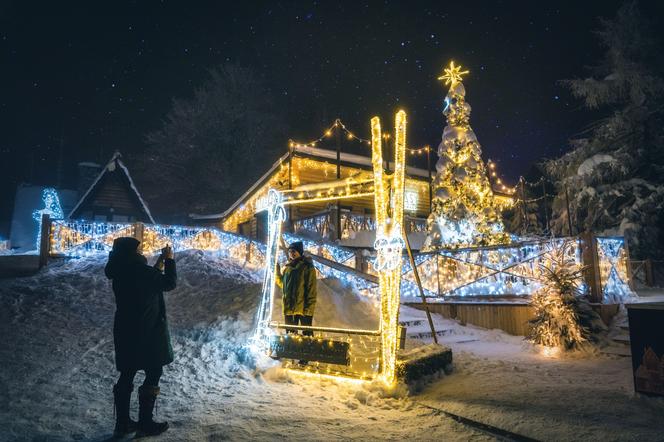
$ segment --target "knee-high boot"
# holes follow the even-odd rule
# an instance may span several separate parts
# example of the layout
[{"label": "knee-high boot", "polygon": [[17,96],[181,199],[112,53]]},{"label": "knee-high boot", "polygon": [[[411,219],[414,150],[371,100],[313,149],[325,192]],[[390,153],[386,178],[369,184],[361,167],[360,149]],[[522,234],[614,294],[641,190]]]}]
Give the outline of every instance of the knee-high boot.
[{"label": "knee-high boot", "polygon": [[137,423],[130,418],[130,404],[131,394],[133,390],[133,384],[129,384],[128,386],[124,386],[117,384],[113,386],[114,402],[114,408],[116,416],[116,421],[113,435],[117,438],[120,438],[135,432]]},{"label": "knee-high boot", "polygon": [[162,433],[168,429],[168,422],[155,422],[153,419],[153,411],[157,397],[160,391],[159,387],[142,385],[138,390],[139,398],[139,415],[138,428],[136,433],[136,437],[151,436],[157,435]]}]

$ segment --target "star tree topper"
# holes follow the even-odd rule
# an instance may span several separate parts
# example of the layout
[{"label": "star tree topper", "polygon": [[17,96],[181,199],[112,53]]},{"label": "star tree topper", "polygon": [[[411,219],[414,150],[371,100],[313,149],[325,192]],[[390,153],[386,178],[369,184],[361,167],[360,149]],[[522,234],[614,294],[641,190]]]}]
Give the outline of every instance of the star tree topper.
[{"label": "star tree topper", "polygon": [[437,79],[445,82],[445,85],[449,85],[453,86],[462,80],[462,75],[468,74],[470,72],[467,70],[465,71],[461,71],[461,66],[455,66],[453,61],[451,61],[449,67],[444,69],[444,73]]}]

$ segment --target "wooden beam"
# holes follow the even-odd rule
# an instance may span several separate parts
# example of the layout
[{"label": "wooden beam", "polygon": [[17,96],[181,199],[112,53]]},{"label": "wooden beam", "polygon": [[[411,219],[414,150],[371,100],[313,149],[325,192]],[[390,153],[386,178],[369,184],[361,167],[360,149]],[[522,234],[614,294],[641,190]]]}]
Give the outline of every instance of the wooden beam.
[{"label": "wooden beam", "polygon": [[342,272],[351,274],[356,277],[363,279],[372,283],[378,285],[378,277],[373,275],[362,272],[352,267],[347,266],[328,259],[321,256],[312,254],[308,254],[313,260],[318,262],[324,265],[334,269]]}]

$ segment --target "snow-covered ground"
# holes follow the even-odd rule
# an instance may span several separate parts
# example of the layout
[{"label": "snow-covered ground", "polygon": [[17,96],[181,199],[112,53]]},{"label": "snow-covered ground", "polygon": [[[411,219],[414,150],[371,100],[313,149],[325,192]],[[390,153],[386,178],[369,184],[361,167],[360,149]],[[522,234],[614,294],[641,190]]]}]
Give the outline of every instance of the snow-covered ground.
[{"label": "snow-covered ground", "polygon": [[[166,295],[176,361],[165,368],[157,418],[170,420],[171,428],[161,440],[331,440],[348,439],[371,440],[493,440],[490,435],[455,421],[426,406],[438,408],[535,438],[553,440],[661,440],[664,433],[664,400],[640,397],[633,394],[629,359],[592,355],[561,358],[547,357],[518,337],[459,324],[433,315],[440,339],[454,350],[454,371],[409,394],[403,388],[390,392],[372,385],[302,376],[280,369],[277,363],[254,358],[244,349],[260,292],[260,277],[256,272],[197,251],[178,254],[179,287]],[[110,283],[103,277],[103,259],[56,261],[33,277],[0,280],[0,440],[104,440],[110,436],[113,423],[111,388],[116,377],[113,361],[112,322],[114,307]],[[355,298],[347,291],[335,296],[336,285],[327,281],[321,291],[321,321],[332,308],[348,323],[359,317],[367,321],[376,306]],[[408,335],[421,338],[408,346],[424,344],[431,339],[424,313],[404,306],[400,320],[409,322]]]}]

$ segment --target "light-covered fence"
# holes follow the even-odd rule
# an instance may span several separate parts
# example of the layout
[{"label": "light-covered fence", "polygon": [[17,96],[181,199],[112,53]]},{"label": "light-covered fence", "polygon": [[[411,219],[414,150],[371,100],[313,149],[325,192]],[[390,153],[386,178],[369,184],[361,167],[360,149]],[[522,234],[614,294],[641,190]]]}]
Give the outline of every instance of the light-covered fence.
[{"label": "light-covered fence", "polygon": [[[498,246],[478,247],[422,253],[416,256],[415,260],[426,296],[440,300],[461,299],[493,299],[509,297],[528,297],[541,287],[540,283],[543,264],[549,260],[551,251],[566,241],[572,243],[569,252],[574,261],[584,268],[584,280],[580,287],[594,302],[611,303],[621,303],[634,295],[630,282],[627,248],[623,237],[595,237],[588,235],[583,238],[560,238],[529,241]],[[411,265],[405,263],[402,287],[402,296],[413,298],[420,297]]]},{"label": "light-covered fence", "polygon": [[[67,220],[51,220],[50,225],[49,255],[67,257],[106,256],[112,248],[114,239],[124,236],[135,237],[141,241],[141,253],[149,256],[157,253],[169,243],[176,252],[190,249],[214,252],[221,256],[230,258],[242,264],[248,264],[257,269],[264,268],[265,244],[235,234],[226,232],[213,227],[195,227],[136,223],[130,224],[124,223],[94,222]],[[328,260],[354,269],[357,263],[356,253],[352,250],[330,244],[313,241],[286,233],[284,237],[289,243],[298,240],[302,241],[307,252],[313,255],[320,256]],[[320,277],[336,277],[355,284],[360,290],[365,289],[372,285],[367,281],[321,263],[314,262]],[[286,258],[284,253],[282,259]]]},{"label": "light-covered fence", "polygon": [[[450,250],[442,250],[418,255],[415,259],[423,286],[429,296],[444,298],[495,297],[516,296],[528,296],[540,287],[538,282],[541,272],[540,265],[546,262],[552,249],[562,244],[563,239],[533,241],[501,246],[478,247]],[[570,252],[577,263],[582,263],[579,241],[573,239]],[[411,265],[405,266],[404,280],[414,282],[415,280]]]},{"label": "light-covered fence", "polygon": [[135,237],[141,241],[141,252],[146,255],[154,255],[169,243],[176,252],[191,249],[216,252],[223,256],[252,265],[257,268],[261,267],[264,259],[264,245],[241,236],[219,230],[215,228],[163,225],[136,223],[130,224],[103,222],[93,222],[66,220],[55,220],[51,222],[50,237],[50,256],[76,257],[106,255],[111,250],[114,239],[123,236]]},{"label": "light-covered fence", "polygon": [[[495,246],[448,250],[416,254],[415,259],[425,294],[430,300],[471,299],[494,299],[508,297],[528,297],[539,288],[540,264],[545,263],[551,250],[563,241],[572,241],[573,246],[570,251],[577,262],[585,267],[585,281],[583,288],[595,302],[613,303],[622,302],[633,294],[630,284],[628,253],[623,237],[595,237],[589,236],[584,238],[562,239],[546,239]],[[72,257],[105,255],[111,250],[114,239],[121,236],[133,236],[141,241],[142,253],[150,256],[170,243],[175,251],[194,249],[214,252],[258,269],[264,267],[265,244],[211,227],[203,227],[55,220],[50,222],[50,255]],[[368,261],[370,274],[372,257],[363,252],[285,233],[283,238],[288,242],[302,240],[307,252],[341,265],[332,267],[318,261],[314,262],[320,277],[337,277],[370,294],[375,285],[370,278],[361,278],[362,261]],[[409,260],[403,260],[402,299],[415,301],[420,295]],[[356,271],[345,271],[345,267]]]}]

